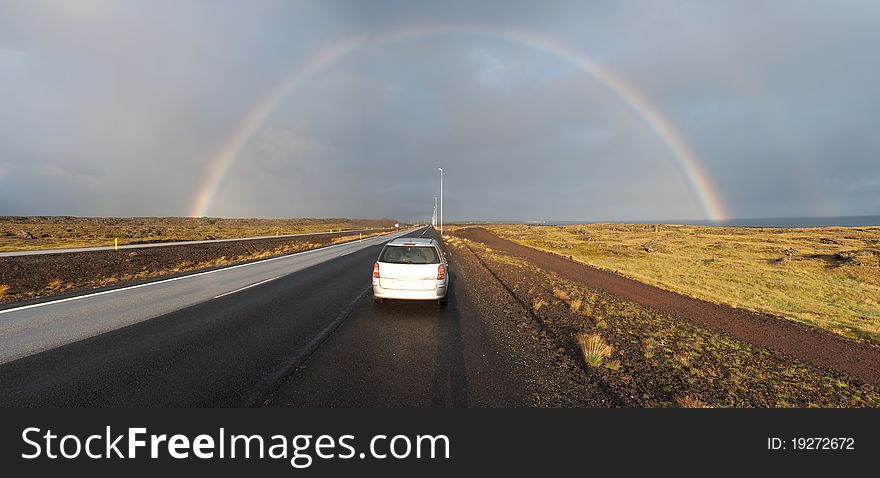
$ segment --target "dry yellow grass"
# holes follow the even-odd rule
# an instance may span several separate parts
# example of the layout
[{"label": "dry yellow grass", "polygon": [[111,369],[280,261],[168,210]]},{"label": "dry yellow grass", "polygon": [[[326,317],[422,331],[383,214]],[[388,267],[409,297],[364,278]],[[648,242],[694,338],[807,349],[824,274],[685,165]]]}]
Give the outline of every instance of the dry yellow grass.
[{"label": "dry yellow grass", "polygon": [[534,313],[538,313],[542,307],[546,304],[546,300],[542,298],[534,298],[532,301],[532,309]]},{"label": "dry yellow grass", "polygon": [[880,227],[844,228],[840,227],[798,229],[648,225],[597,224],[559,227],[515,225],[490,226],[491,230],[503,237],[531,247],[564,255],[593,266],[615,271],[641,281],[697,298],[779,316],[825,329],[842,335],[880,342]]},{"label": "dry yellow grass", "polygon": [[679,407],[684,408],[711,408],[710,406],[698,398],[688,395],[678,396],[675,399]]},{"label": "dry yellow grass", "polygon": [[56,278],[49,282],[48,286],[47,284],[47,289],[54,291],[62,288],[63,284],[62,280],[58,278]]},{"label": "dry yellow grass", "polygon": [[0,299],[2,299],[10,289],[10,286],[5,284],[0,284]]},{"label": "dry yellow grass", "polygon": [[[595,367],[601,367],[603,363],[613,352],[612,346],[605,342],[601,336],[597,334],[581,333],[577,337],[577,341],[580,346],[585,362],[589,365]],[[616,366],[619,367],[619,361]]]},{"label": "dry yellow grass", "polygon": [[349,242],[356,239],[364,239],[375,236],[385,234],[385,232],[370,232],[368,233],[361,233],[357,235],[350,235],[333,237],[331,240],[331,244],[336,244],[345,242]]}]

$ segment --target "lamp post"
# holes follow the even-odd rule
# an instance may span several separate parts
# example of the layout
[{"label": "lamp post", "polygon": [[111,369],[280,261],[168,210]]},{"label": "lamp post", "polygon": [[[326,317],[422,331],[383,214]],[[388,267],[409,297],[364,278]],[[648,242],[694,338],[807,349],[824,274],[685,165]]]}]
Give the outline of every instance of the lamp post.
[{"label": "lamp post", "polygon": [[434,200],[434,207],[432,217],[432,227],[436,228],[437,226],[437,199],[438,199],[435,195]]},{"label": "lamp post", "polygon": [[440,224],[440,233],[442,237],[443,235],[443,178],[443,168],[437,168],[440,173],[440,204],[439,208]]}]

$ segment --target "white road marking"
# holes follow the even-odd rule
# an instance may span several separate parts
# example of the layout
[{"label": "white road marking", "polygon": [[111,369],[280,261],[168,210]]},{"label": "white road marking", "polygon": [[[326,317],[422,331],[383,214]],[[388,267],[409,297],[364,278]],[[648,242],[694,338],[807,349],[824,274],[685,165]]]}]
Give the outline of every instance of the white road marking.
[{"label": "white road marking", "polygon": [[235,290],[218,295],[213,298],[216,299],[229,295],[263,284],[277,279],[282,276],[277,276],[272,278],[261,281]]},{"label": "white road marking", "polygon": [[[68,302],[130,290],[196,277],[239,268],[246,267],[301,255],[329,249],[349,245],[353,242],[347,242],[323,247],[253,262],[246,263],[214,270],[201,272],[183,276],[151,282],[115,289],[77,296],[51,301],[38,303],[20,307],[0,310],[0,315],[13,312],[56,304]],[[384,235],[374,237],[385,237]],[[386,235],[389,236],[394,233]]]}]

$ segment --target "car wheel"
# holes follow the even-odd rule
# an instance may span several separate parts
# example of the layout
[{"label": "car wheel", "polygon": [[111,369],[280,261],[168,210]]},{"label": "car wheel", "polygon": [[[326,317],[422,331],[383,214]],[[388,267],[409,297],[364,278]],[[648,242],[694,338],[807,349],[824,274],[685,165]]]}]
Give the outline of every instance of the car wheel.
[{"label": "car wheel", "polygon": [[379,304],[384,302],[384,299],[382,298],[374,297],[373,300],[374,303]]},{"label": "car wheel", "polygon": [[442,307],[446,307],[448,304],[448,299],[446,298],[442,298],[444,299],[440,299],[437,301],[439,306]]}]

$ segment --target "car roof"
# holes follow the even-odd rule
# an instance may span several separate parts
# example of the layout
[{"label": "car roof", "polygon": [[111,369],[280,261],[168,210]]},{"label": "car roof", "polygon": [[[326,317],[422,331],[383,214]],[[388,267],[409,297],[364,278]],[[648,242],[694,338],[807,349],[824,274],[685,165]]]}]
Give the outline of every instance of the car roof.
[{"label": "car roof", "polygon": [[395,246],[408,245],[418,245],[423,246],[436,245],[436,240],[429,238],[397,238],[389,242],[389,245]]}]

